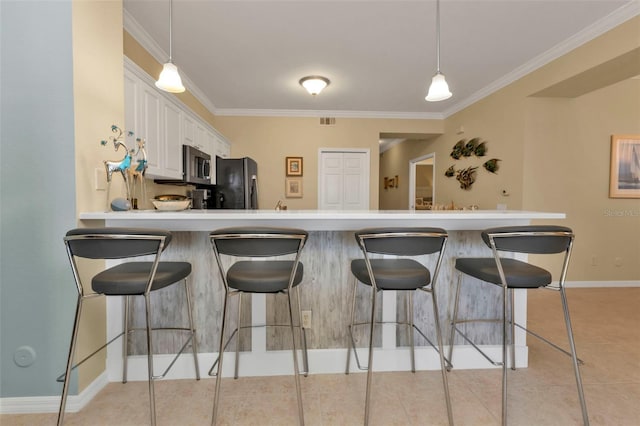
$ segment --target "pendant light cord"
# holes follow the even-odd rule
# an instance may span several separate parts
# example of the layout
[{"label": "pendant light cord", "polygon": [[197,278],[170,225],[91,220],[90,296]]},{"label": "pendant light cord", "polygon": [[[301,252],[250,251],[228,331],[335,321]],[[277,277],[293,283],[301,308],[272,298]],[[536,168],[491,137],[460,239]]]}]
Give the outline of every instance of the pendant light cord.
[{"label": "pendant light cord", "polygon": [[439,75],[440,71],[440,0],[437,0],[436,5],[436,41],[437,63],[437,72]]},{"label": "pendant light cord", "polygon": [[169,22],[169,61],[167,62],[173,63],[172,58],[172,0],[169,0],[170,7]]}]

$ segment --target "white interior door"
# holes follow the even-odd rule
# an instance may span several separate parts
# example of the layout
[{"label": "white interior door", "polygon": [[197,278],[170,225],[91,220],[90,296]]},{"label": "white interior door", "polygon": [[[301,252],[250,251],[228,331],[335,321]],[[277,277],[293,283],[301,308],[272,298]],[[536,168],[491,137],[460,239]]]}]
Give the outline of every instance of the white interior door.
[{"label": "white interior door", "polygon": [[318,202],[318,208],[322,210],[369,210],[369,150],[333,149],[320,149],[319,153]]}]

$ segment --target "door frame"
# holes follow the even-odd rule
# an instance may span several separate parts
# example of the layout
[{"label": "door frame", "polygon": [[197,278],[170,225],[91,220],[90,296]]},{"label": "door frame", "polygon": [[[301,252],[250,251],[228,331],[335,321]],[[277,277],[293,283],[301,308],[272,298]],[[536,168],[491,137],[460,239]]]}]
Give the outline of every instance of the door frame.
[{"label": "door frame", "polygon": [[415,183],[416,175],[416,165],[421,162],[427,159],[431,158],[433,159],[432,196],[432,204],[435,204],[436,196],[436,190],[435,192],[436,184],[436,154],[437,153],[434,152],[412,159],[409,162],[409,194],[408,205],[410,210],[415,210],[415,197],[416,187]]},{"label": "door frame", "polygon": [[365,192],[366,196],[366,200],[367,210],[371,209],[370,204],[371,178],[370,149],[366,148],[331,148],[325,147],[318,149],[318,173],[317,177],[318,181],[317,203],[316,205],[318,209],[320,209],[323,190],[322,167],[322,157],[324,153],[361,153],[365,155],[365,179],[367,187]]}]

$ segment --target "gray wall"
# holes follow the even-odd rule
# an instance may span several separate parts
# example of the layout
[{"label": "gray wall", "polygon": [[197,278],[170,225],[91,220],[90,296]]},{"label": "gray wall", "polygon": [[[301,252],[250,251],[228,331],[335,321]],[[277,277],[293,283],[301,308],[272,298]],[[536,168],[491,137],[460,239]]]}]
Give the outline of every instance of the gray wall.
[{"label": "gray wall", "polygon": [[[65,231],[75,225],[75,182],[72,35],[71,30],[72,6],[70,1],[45,1],[33,2],[2,0],[0,4],[1,103],[0,110],[0,397],[19,397],[59,395],[61,388],[54,378],[63,371],[75,304],[75,288],[62,241]],[[35,360],[30,366],[20,367],[14,360],[15,351],[24,345],[35,350]]]}]

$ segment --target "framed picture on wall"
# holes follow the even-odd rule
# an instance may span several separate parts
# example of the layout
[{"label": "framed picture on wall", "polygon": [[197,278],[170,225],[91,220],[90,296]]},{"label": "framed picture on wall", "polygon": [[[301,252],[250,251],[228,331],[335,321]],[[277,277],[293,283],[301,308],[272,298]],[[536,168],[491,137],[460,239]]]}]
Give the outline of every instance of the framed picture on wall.
[{"label": "framed picture on wall", "polygon": [[286,157],[286,177],[293,176],[303,176],[303,157]]},{"label": "framed picture on wall", "polygon": [[302,187],[302,178],[285,178],[285,198],[302,198],[303,194]]},{"label": "framed picture on wall", "polygon": [[620,134],[611,136],[611,157],[609,198],[640,198],[640,135]]}]

